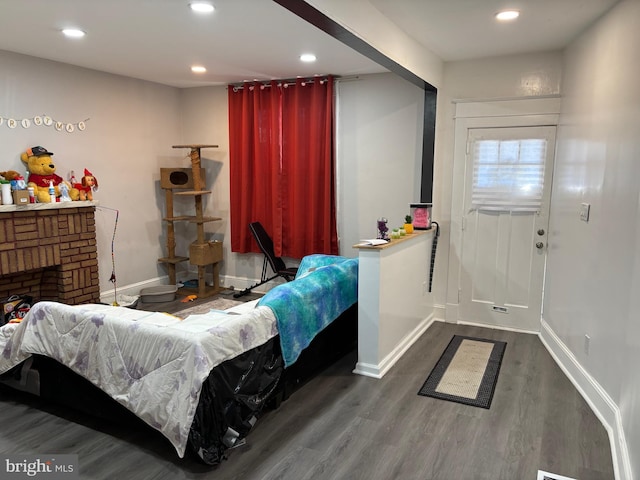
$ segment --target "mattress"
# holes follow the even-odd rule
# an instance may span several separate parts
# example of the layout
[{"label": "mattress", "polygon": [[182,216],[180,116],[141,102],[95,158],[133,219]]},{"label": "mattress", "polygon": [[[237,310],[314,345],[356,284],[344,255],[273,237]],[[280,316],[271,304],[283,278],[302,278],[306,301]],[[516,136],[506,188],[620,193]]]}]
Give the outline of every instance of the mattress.
[{"label": "mattress", "polygon": [[184,454],[203,383],[213,368],[224,362],[265,343],[278,334],[273,312],[268,307],[258,307],[240,315],[229,315],[218,312],[202,315],[194,315],[182,320],[173,316],[157,312],[147,312],[104,305],[70,306],[54,302],[39,302],[33,306],[25,319],[20,324],[9,324],[0,328],[0,374],[8,371],[33,355],[42,355],[58,361],[86,379],[168,438],[181,458]]}]

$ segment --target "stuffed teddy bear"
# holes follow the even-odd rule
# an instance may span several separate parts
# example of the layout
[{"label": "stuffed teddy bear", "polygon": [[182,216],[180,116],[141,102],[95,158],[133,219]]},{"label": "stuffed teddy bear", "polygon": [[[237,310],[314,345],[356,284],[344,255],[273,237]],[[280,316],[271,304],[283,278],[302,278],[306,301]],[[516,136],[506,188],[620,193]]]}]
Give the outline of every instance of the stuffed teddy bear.
[{"label": "stuffed teddy bear", "polygon": [[54,186],[56,198],[61,196],[59,186],[63,181],[68,188],[69,197],[73,200],[78,200],[79,196],[79,192],[77,188],[73,188],[69,183],[64,181],[59,175],[55,174],[56,167],[51,158],[53,153],[40,146],[36,146],[28,149],[21,155],[21,159],[26,165],[29,172],[28,186],[34,188],[34,192],[38,202],[43,203],[50,203],[49,187],[51,182]]}]

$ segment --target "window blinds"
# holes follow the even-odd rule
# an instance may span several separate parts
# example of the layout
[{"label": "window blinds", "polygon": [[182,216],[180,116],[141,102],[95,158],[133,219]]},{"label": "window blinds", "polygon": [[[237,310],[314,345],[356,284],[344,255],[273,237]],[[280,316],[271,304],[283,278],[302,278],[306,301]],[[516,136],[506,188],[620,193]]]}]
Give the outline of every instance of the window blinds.
[{"label": "window blinds", "polygon": [[473,143],[473,171],[472,208],[480,210],[534,212],[539,211],[542,201],[544,177],[544,163],[546,155],[547,139],[520,139],[518,140],[478,140]]}]

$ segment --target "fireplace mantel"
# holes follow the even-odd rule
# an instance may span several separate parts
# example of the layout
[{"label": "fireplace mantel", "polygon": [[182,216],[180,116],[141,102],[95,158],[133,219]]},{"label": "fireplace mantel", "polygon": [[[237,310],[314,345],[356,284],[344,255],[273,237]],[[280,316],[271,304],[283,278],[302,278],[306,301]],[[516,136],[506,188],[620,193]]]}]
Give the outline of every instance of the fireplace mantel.
[{"label": "fireplace mantel", "polygon": [[36,300],[53,300],[68,304],[99,303],[99,285],[95,220],[95,207],[98,202],[78,201],[68,202],[0,206],[0,299],[15,294],[29,294]]},{"label": "fireplace mantel", "polygon": [[19,205],[15,204],[5,205],[0,205],[0,214],[7,212],[23,212],[45,210],[55,210],[73,208],[77,208],[94,207],[98,205],[98,202],[94,201],[70,201],[66,202],[44,203],[38,203]]}]

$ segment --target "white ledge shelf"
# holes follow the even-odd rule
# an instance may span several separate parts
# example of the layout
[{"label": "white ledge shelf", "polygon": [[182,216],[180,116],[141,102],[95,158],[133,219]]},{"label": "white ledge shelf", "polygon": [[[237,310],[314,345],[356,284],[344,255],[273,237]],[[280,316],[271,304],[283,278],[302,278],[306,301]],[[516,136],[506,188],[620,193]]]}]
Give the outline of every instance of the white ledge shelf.
[{"label": "white ledge shelf", "polygon": [[77,208],[94,207],[98,205],[98,201],[68,201],[66,202],[44,203],[38,203],[19,205],[15,204],[5,205],[0,205],[0,213],[9,212],[23,212],[43,210],[65,209],[72,208]]},{"label": "white ledge shelf", "polygon": [[352,248],[367,250],[381,250],[396,246],[408,240],[415,239],[424,234],[431,233],[432,229],[430,228],[426,230],[414,230],[414,232],[410,234],[407,234],[396,239],[392,239],[388,242],[380,245],[371,245],[364,243],[359,243],[352,246]]}]

